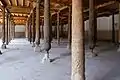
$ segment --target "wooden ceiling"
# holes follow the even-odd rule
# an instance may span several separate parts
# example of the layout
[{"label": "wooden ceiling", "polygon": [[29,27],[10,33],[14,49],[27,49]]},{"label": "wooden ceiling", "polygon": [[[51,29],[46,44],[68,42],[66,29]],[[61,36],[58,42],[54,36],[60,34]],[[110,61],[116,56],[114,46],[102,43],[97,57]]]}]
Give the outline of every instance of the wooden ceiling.
[{"label": "wooden ceiling", "polygon": [[[10,12],[13,17],[13,19],[16,25],[17,24],[25,24],[31,12],[35,6],[36,0],[0,0],[1,1],[0,4],[1,5],[0,8],[2,8],[3,6],[4,5],[9,12]],[[52,22],[55,23],[56,21],[56,16],[57,12],[60,12],[60,18],[62,22],[62,23],[66,23],[68,22],[67,18],[68,20],[68,7],[71,6],[72,0],[51,0],[51,8]],[[97,16],[100,17],[104,16],[108,16],[114,13],[117,13],[118,11],[118,2],[119,4],[118,0],[95,0],[95,4],[97,12]],[[89,17],[89,0],[83,0],[84,12],[84,20],[87,20]],[[44,0],[39,0],[41,1],[40,4],[40,18],[42,21],[43,16],[44,4]],[[2,19],[2,10],[0,9],[0,19]]]}]

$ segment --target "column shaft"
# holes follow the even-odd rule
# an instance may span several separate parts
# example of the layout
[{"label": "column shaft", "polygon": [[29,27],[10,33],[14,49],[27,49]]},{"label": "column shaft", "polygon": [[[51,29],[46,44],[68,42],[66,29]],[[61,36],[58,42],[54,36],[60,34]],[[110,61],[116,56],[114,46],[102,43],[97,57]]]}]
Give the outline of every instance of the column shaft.
[{"label": "column shaft", "polygon": [[9,41],[8,37],[9,39],[9,33],[8,28],[9,30],[9,26],[8,19],[9,21],[8,17],[8,13],[7,11],[6,18],[6,43],[8,46]]},{"label": "column shaft", "polygon": [[40,0],[37,0],[36,5],[36,37],[35,42],[37,46],[40,44]]},{"label": "column shaft", "polygon": [[4,45],[5,43],[5,8],[3,8],[3,19],[2,32],[2,41]]},{"label": "column shaft", "polygon": [[119,47],[117,51],[120,52],[120,2],[118,0],[119,6],[119,20],[118,27],[119,25],[118,36],[118,45]]},{"label": "column shaft", "polygon": [[32,22],[31,24],[32,20],[30,16],[29,27],[29,32],[30,44],[32,41],[32,28],[31,30],[32,26]]},{"label": "column shaft", "polygon": [[41,38],[44,39],[44,20],[43,18],[42,23],[41,28],[42,26],[41,31]]},{"label": "column shaft", "polygon": [[60,16],[58,11],[57,16],[57,44],[60,45],[60,28],[59,30],[60,26]]},{"label": "column shaft", "polygon": [[33,10],[32,17],[32,41],[34,44],[35,40],[35,10]]},{"label": "column shaft", "polygon": [[115,43],[115,27],[114,24],[115,26],[114,21],[114,12],[112,15],[112,42]]},{"label": "column shaft", "polygon": [[70,5],[69,10],[68,23],[68,49],[71,49],[71,17],[72,19],[71,14],[71,6]]},{"label": "column shaft", "polygon": [[44,0],[44,40],[45,44],[44,44],[46,52],[47,50],[48,52],[51,47],[51,33],[52,35],[51,30],[50,16],[50,0]]},{"label": "column shaft", "polygon": [[74,80],[85,80],[85,56],[84,41],[84,29],[83,14],[83,7],[82,3],[83,5],[83,0],[72,0],[72,72],[71,79]]},{"label": "column shaft", "polygon": [[89,40],[88,38],[89,42],[89,48],[91,51],[91,55],[94,57],[98,55],[94,52],[94,50],[96,45],[97,35],[97,21],[96,16],[98,16],[94,13],[96,13],[95,10],[95,0],[89,0],[89,23],[88,36]]}]

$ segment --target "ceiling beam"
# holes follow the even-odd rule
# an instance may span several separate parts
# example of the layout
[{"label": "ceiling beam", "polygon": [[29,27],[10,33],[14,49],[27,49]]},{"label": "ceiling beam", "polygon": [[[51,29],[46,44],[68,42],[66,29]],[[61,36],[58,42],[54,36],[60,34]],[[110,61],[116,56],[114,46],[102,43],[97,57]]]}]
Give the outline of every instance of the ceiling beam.
[{"label": "ceiling beam", "polygon": [[31,11],[30,7],[26,7],[16,6],[7,6],[7,10],[8,8],[10,12],[13,13],[30,13],[30,9]]},{"label": "ceiling beam", "polygon": [[17,7],[18,5],[18,0],[15,0],[15,3]]},{"label": "ceiling beam", "polygon": [[25,4],[25,0],[22,0],[22,6],[26,5]]},{"label": "ceiling beam", "polygon": [[[109,2],[102,4],[99,5],[95,7],[97,9],[105,7],[116,3],[115,1],[109,1]],[[90,9],[86,9],[85,11],[84,9],[84,12],[88,12],[89,10]]]},{"label": "ceiling beam", "polygon": [[9,4],[12,6],[12,1],[10,0],[8,0]]}]

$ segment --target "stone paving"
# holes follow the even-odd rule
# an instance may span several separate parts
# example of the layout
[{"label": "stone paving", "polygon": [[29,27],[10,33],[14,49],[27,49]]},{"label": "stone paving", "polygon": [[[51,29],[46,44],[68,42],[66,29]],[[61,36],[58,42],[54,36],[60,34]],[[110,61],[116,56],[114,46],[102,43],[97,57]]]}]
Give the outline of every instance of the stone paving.
[{"label": "stone paving", "polygon": [[[2,49],[3,55],[0,55],[0,80],[72,80],[70,79],[71,71],[71,55],[67,49],[66,50],[67,42],[66,40],[62,41],[61,45],[59,46],[58,47],[54,40],[52,44],[52,48],[50,51],[50,55],[51,59],[55,59],[55,61],[51,63],[47,63],[43,64],[41,62],[42,56],[43,58],[44,53],[36,52],[35,53],[33,47],[32,49],[32,44],[31,44],[25,39],[14,39],[16,40],[12,40],[11,42],[7,47],[7,49]],[[120,72],[119,68],[120,64],[120,53],[118,52],[117,51],[117,47],[114,45],[110,43],[104,42],[98,42],[98,47],[95,49],[98,51],[99,55],[98,57],[94,57],[94,58],[87,56],[86,57],[86,80],[120,80]],[[86,47],[86,54],[89,53],[87,44]],[[0,40],[0,47],[2,43]]]}]

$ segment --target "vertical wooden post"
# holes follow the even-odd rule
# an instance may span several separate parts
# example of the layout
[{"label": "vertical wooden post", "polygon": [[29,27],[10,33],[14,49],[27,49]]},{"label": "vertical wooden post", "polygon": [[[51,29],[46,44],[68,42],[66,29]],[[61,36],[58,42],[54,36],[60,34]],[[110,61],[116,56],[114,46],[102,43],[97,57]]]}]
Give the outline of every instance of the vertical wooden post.
[{"label": "vertical wooden post", "polygon": [[57,44],[60,45],[60,28],[59,30],[60,26],[60,16],[58,11],[57,13]]},{"label": "vertical wooden post", "polygon": [[112,42],[115,43],[115,27],[114,24],[115,26],[114,21],[114,12],[112,15]]},{"label": "vertical wooden post", "polygon": [[41,38],[44,39],[44,19],[42,19],[42,21],[41,28],[42,26],[41,31]]},{"label": "vertical wooden post", "polygon": [[9,24],[8,29],[8,38],[10,43],[10,15],[9,13],[8,20],[8,26]]},{"label": "vertical wooden post", "polygon": [[[50,44],[51,44],[51,29],[50,16],[50,0],[45,0],[44,7],[44,39],[45,43]],[[50,45],[49,46],[50,48]]]},{"label": "vertical wooden post", "polygon": [[6,49],[5,38],[5,8],[3,8],[3,19],[2,32],[2,41],[3,45],[2,43],[2,49]]},{"label": "vertical wooden post", "polygon": [[[118,24],[119,28],[118,33],[119,37],[118,35],[119,39],[118,37],[119,41],[118,39],[119,42],[118,43],[120,44],[120,1],[119,4],[119,26]],[[119,47],[117,51],[120,52],[120,45],[119,46]]]},{"label": "vertical wooden post", "polygon": [[96,30],[95,32],[97,25],[96,27],[97,22],[95,16],[95,0],[89,0],[89,10],[90,8],[89,13],[89,26],[88,33],[89,43],[89,47],[91,51],[92,55],[91,53],[92,56],[97,56],[97,54],[93,52],[94,49],[96,45],[96,32],[95,34]]},{"label": "vertical wooden post", "polygon": [[64,34],[63,27],[63,23],[61,23],[61,37],[64,38]]},{"label": "vertical wooden post", "polygon": [[32,26],[32,22],[31,24],[32,20],[31,17],[33,16],[30,16],[29,25],[29,34],[30,38],[29,36],[30,40],[30,44],[32,41],[32,28],[31,30]]},{"label": "vertical wooden post", "polygon": [[35,38],[36,47],[38,47],[40,43],[40,0],[37,0],[36,3],[36,40]]},{"label": "vertical wooden post", "polygon": [[14,31],[13,34],[13,38],[15,38],[15,23],[13,21],[13,27]]},{"label": "vertical wooden post", "polygon": [[55,37],[54,35],[55,39],[57,39],[57,28],[56,23],[54,29],[54,33]]},{"label": "vertical wooden post", "polygon": [[49,60],[50,63],[49,55],[49,51],[51,48],[51,39],[52,41],[51,32],[51,28],[52,30],[50,19],[50,0],[44,0],[44,49],[42,49],[46,51],[46,53],[42,60],[42,62],[43,64],[45,60]]},{"label": "vertical wooden post", "polygon": [[71,19],[72,21],[71,17],[72,19],[71,14],[72,9],[71,8],[73,7],[69,6],[69,10],[68,21],[68,49],[71,50],[71,30],[72,32],[71,27]]},{"label": "vertical wooden post", "polygon": [[25,33],[25,37],[28,38],[28,31],[27,27],[27,23],[26,21]]},{"label": "vertical wooden post", "polygon": [[71,80],[85,80],[85,56],[84,41],[84,29],[83,14],[83,7],[82,3],[83,5],[83,0],[72,0],[72,71]]},{"label": "vertical wooden post", "polygon": [[35,10],[34,8],[32,15],[32,41],[33,43],[32,47],[35,47],[35,42],[34,44],[35,40]]},{"label": "vertical wooden post", "polygon": [[8,37],[9,39],[9,34],[8,31],[9,33],[8,28],[9,27],[8,20],[8,15],[9,15],[7,11],[6,16],[6,45],[8,45],[9,41]]},{"label": "vertical wooden post", "polygon": [[27,21],[27,36],[29,42],[29,18]]}]

